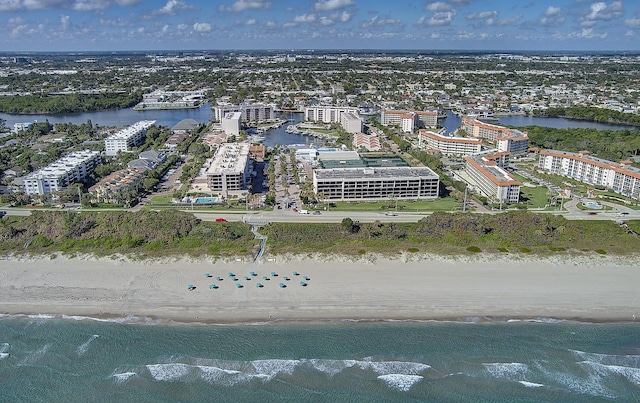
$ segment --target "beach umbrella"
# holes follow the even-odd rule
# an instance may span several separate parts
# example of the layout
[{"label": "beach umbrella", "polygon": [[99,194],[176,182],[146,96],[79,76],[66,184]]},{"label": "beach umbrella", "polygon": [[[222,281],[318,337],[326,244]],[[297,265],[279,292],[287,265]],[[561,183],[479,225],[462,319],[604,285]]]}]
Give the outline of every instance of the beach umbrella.
[{"label": "beach umbrella", "polygon": [[187,288],[190,290],[192,290],[196,288],[193,284],[188,284]]},{"label": "beach umbrella", "polygon": [[293,271],[292,274],[292,275],[297,276],[299,276],[299,273],[297,271]]},{"label": "beach umbrella", "polygon": [[250,274],[252,276],[257,276],[257,273],[253,271],[251,271]]},{"label": "beach umbrella", "polygon": [[250,279],[252,278],[248,276],[244,276],[244,279],[248,281],[252,280]]},{"label": "beach umbrella", "polygon": [[270,280],[270,278],[266,276],[263,276],[262,279],[266,281]]},{"label": "beach umbrella", "polygon": [[279,287],[281,288],[285,288],[287,286],[283,283],[279,283]]},{"label": "beach umbrella", "polygon": [[290,279],[288,276],[284,276],[283,279],[287,281],[291,280]]},{"label": "beach umbrella", "polygon": [[243,285],[239,283],[237,285],[236,283],[236,288],[243,288]]},{"label": "beach umbrella", "polygon": [[223,278],[219,276],[218,277],[217,275],[216,280],[221,281],[223,281]]},{"label": "beach umbrella", "polygon": [[262,288],[263,286],[263,284],[261,283],[256,283],[256,287],[258,288]]},{"label": "beach umbrella", "polygon": [[307,276],[304,276],[304,280],[308,281],[311,279]]},{"label": "beach umbrella", "polygon": [[271,274],[272,278],[273,277],[279,276],[278,275],[276,272],[272,271]]},{"label": "beach umbrella", "polygon": [[233,277],[236,275],[232,272],[228,272],[228,276]]},{"label": "beach umbrella", "polygon": [[209,273],[207,273],[206,272],[205,277],[209,278],[213,276]]},{"label": "beach umbrella", "polygon": [[219,287],[215,284],[212,284],[208,287],[211,289],[216,289]]},{"label": "beach umbrella", "polygon": [[307,286],[307,283],[303,281],[301,281],[300,284],[302,286]]},{"label": "beach umbrella", "polygon": [[231,277],[232,280],[234,281],[238,281],[238,278],[234,276],[235,277]]}]

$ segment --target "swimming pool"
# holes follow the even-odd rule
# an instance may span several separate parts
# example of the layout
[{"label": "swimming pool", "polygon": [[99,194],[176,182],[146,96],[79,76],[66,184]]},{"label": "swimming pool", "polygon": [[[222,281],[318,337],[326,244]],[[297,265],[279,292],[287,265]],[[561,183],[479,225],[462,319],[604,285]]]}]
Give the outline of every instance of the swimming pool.
[{"label": "swimming pool", "polygon": [[199,197],[195,199],[195,204],[207,204],[216,203],[217,199],[217,197]]}]

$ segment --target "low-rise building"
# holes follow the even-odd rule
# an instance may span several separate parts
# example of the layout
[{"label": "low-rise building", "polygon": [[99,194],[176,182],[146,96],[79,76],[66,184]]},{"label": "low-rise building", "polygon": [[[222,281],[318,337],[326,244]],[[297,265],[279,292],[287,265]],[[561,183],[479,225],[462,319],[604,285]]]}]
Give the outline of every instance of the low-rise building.
[{"label": "low-rise building", "polygon": [[466,158],[465,173],[470,184],[480,193],[493,202],[506,204],[519,202],[520,187],[522,183],[516,180],[513,175],[503,168],[507,164],[509,153],[492,150],[486,152],[469,155]]},{"label": "low-rise building", "polygon": [[352,144],[354,149],[358,149],[362,148],[368,151],[379,151],[381,148],[381,143],[379,137],[375,135],[371,135],[360,132],[355,134],[354,135]]},{"label": "low-rise building", "polygon": [[425,147],[432,150],[438,150],[440,153],[450,155],[466,155],[481,152],[482,140],[475,138],[463,137],[447,136],[422,129],[419,132],[419,148]]},{"label": "low-rise building", "polygon": [[631,166],[632,161],[624,161],[617,163],[591,156],[587,150],[575,153],[552,150],[540,150],[539,167],[551,173],[571,178],[591,185],[603,186],[615,192],[636,200],[640,199],[640,169]]},{"label": "low-rise building", "polygon": [[145,176],[146,169],[134,168],[127,168],[111,173],[89,189],[92,201],[100,203],[120,203],[126,193],[136,191],[138,185]]},{"label": "low-rise building", "polygon": [[368,200],[413,199],[434,199],[438,198],[439,178],[437,174],[427,167],[357,167],[351,168],[316,169],[313,172],[313,182],[314,192],[323,200],[355,201]]},{"label": "low-rise building", "polygon": [[73,152],[49,165],[30,174],[25,177],[23,183],[25,194],[48,194],[62,189],[70,184],[82,181],[93,172],[95,168],[100,162],[100,153],[96,151],[85,150]]},{"label": "low-rise building", "polygon": [[130,152],[132,148],[143,143],[148,129],[155,124],[155,120],[146,120],[144,121],[140,121],[109,136],[104,140],[105,144],[105,154],[109,156],[115,156],[119,152]]},{"label": "low-rise building", "polygon": [[383,109],[381,112],[381,119],[380,123],[385,126],[395,125],[400,127],[403,132],[411,133],[417,128],[436,127],[439,113],[438,110],[415,111],[403,110]]}]

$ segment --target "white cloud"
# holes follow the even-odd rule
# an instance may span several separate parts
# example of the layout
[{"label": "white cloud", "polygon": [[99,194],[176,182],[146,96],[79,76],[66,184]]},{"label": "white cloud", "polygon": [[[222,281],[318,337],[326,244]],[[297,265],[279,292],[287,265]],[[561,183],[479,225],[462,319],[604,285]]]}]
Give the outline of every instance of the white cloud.
[{"label": "white cloud", "polygon": [[167,25],[164,25],[161,31],[164,35],[165,34],[169,31],[170,25],[166,24]]},{"label": "white cloud", "polygon": [[61,28],[64,32],[65,31],[69,28],[70,19],[70,16],[68,15],[62,15],[61,18]]},{"label": "white cloud", "polygon": [[640,14],[639,14],[634,17],[629,19],[626,19],[624,23],[627,27],[634,28],[640,28]]},{"label": "white cloud", "polygon": [[255,25],[257,22],[258,21],[254,18],[251,19],[245,22],[245,25]]},{"label": "white cloud", "polygon": [[194,23],[193,26],[193,30],[196,32],[202,33],[209,32],[213,29],[212,28],[211,24],[207,23]]},{"label": "white cloud", "polygon": [[15,11],[20,10],[22,6],[20,0],[0,0],[0,11]]},{"label": "white cloud", "polygon": [[293,22],[296,23],[311,23],[315,22],[317,18],[315,14],[302,14],[304,15],[299,15],[294,17]]},{"label": "white cloud", "polygon": [[452,6],[448,4],[443,2],[436,2],[434,3],[429,4],[426,6],[426,10],[434,12],[444,12],[452,10]]},{"label": "white cloud", "polygon": [[519,14],[507,19],[503,19],[498,21],[498,25],[503,26],[511,25],[517,23],[523,16],[523,14]]},{"label": "white cloud", "polygon": [[417,25],[422,26],[445,26],[450,25],[452,21],[456,14],[456,10],[452,10],[447,12],[439,12],[430,17],[425,16],[421,16],[418,20]]},{"label": "white cloud", "polygon": [[219,10],[229,12],[240,12],[251,9],[257,9],[255,10],[265,9],[269,9],[272,3],[261,0],[236,0],[232,5],[227,7],[220,5]]},{"label": "white cloud", "polygon": [[404,27],[404,23],[401,20],[389,18],[381,18],[377,15],[373,17],[368,21],[361,23],[362,28],[368,29],[371,28],[383,28],[391,26],[398,28]]},{"label": "white cloud", "polygon": [[468,20],[482,20],[487,25],[492,25],[496,23],[498,16],[498,12],[496,11],[482,11],[484,12],[472,13],[467,15],[466,18]]},{"label": "white cloud", "polygon": [[155,15],[167,15],[174,16],[178,11],[185,10],[192,10],[196,8],[187,4],[183,1],[179,0],[168,0],[166,4],[161,8],[152,12]]},{"label": "white cloud", "polygon": [[352,0],[323,0],[325,1],[319,0],[321,1],[316,1],[313,7],[314,11],[320,12],[331,11],[351,6],[355,5],[355,2]]},{"label": "white cloud", "polygon": [[592,27],[599,21],[608,21],[622,17],[624,14],[624,7],[621,0],[617,0],[608,5],[604,2],[596,2],[591,4],[588,13],[586,10],[580,20],[580,25],[584,27]]},{"label": "white cloud", "polygon": [[121,6],[131,6],[136,5],[142,2],[142,0],[116,0],[116,3]]},{"label": "white cloud", "polygon": [[559,7],[549,6],[544,13],[542,18],[538,21],[541,26],[553,27],[557,27],[561,25],[565,22],[565,18],[562,13],[562,9]]},{"label": "white cloud", "polygon": [[186,24],[179,24],[177,27],[177,29],[182,31],[183,30],[187,29],[188,27],[188,25]]},{"label": "white cloud", "polygon": [[335,13],[329,17],[333,20],[337,20],[341,22],[345,23],[351,20],[354,15],[354,12],[353,12],[345,10],[344,11]]}]

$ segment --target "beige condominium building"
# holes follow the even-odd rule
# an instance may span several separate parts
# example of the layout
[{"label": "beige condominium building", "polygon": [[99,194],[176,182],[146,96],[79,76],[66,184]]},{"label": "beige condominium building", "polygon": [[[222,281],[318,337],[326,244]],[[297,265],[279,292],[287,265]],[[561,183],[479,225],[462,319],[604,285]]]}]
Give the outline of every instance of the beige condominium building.
[{"label": "beige condominium building", "polygon": [[401,128],[403,132],[412,133],[416,128],[437,127],[438,110],[417,111],[384,109],[381,112],[381,116],[380,123],[385,126],[397,126]]},{"label": "beige condominium building", "polygon": [[109,156],[115,156],[119,151],[124,152],[129,152],[134,147],[143,143],[148,129],[155,124],[155,120],[146,120],[144,121],[140,121],[117,132],[109,136],[104,140],[105,146],[105,154]]},{"label": "beige condominium building", "polygon": [[248,143],[228,143],[222,145],[211,160],[207,161],[208,166],[206,170],[207,183],[210,190],[226,196],[227,192],[240,191],[247,188],[248,181],[250,180],[250,172],[251,166],[249,158],[249,151],[250,147]]},{"label": "beige condominium building", "polygon": [[219,105],[214,107],[215,119],[222,120],[228,113],[235,112],[240,112],[242,115],[242,121],[255,123],[271,121],[275,119],[275,111],[273,105],[261,104],[244,104],[240,105]]},{"label": "beige condominium building", "polygon": [[613,191],[636,200],[640,199],[640,169],[631,166],[632,161],[622,161],[618,163],[590,156],[588,150],[575,153],[551,150],[540,150],[539,167],[551,173],[571,178],[589,184],[607,187]]},{"label": "beige condominium building", "polygon": [[447,136],[422,129],[419,132],[419,148],[426,148],[439,151],[440,153],[448,155],[466,155],[481,152],[482,140],[476,138]]},{"label": "beige condominium building", "polygon": [[496,145],[498,151],[509,152],[515,154],[525,153],[528,151],[529,143],[527,134],[518,130],[504,127],[483,122],[477,119],[466,116],[462,118],[462,128],[469,136],[488,140]]},{"label": "beige condominium building", "polygon": [[323,106],[305,107],[305,120],[309,121],[327,123],[341,123],[342,114],[353,113],[358,118],[358,108],[349,107]]},{"label": "beige condominium building", "polygon": [[73,152],[66,156],[43,168],[28,175],[24,179],[24,190],[26,194],[48,194],[61,189],[73,183],[82,181],[93,172],[95,168],[100,162],[100,153],[96,151],[85,150]]},{"label": "beige condominium building", "polygon": [[508,158],[509,153],[492,150],[487,152],[468,155],[466,159],[465,173],[469,183],[481,194],[485,196],[493,202],[509,204],[510,203],[518,203],[521,183],[514,178],[512,174],[507,171],[503,167]]},{"label": "beige condominium building", "polygon": [[438,198],[439,178],[437,174],[427,167],[356,167],[350,168],[314,169],[313,180],[314,191],[322,200],[356,201],[367,200],[412,199],[434,199]]}]

